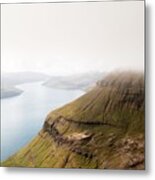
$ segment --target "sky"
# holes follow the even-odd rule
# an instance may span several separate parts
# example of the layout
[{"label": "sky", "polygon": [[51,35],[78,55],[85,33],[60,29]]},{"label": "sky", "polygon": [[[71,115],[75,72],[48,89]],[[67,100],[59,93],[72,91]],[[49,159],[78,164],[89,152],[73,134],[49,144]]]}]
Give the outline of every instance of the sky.
[{"label": "sky", "polygon": [[2,72],[34,71],[59,75],[64,75],[94,71],[98,71],[129,70],[144,70],[144,1],[127,1],[125,2],[113,2],[79,3],[74,3],[26,4],[3,4],[1,8],[1,68]]}]

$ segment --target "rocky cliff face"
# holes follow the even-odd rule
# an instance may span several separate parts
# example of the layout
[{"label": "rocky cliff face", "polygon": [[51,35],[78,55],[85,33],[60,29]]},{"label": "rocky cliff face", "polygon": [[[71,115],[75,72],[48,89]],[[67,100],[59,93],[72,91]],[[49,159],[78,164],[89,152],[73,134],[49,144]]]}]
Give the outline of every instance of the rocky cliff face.
[{"label": "rocky cliff face", "polygon": [[124,72],[122,73],[114,73],[107,76],[102,81],[98,82],[95,88],[76,100],[50,113],[47,117],[43,127],[38,136],[33,139],[31,143],[4,162],[3,163],[4,166],[17,166],[40,167],[67,168],[90,168],[113,169],[144,169],[144,83],[143,74],[131,72]]}]

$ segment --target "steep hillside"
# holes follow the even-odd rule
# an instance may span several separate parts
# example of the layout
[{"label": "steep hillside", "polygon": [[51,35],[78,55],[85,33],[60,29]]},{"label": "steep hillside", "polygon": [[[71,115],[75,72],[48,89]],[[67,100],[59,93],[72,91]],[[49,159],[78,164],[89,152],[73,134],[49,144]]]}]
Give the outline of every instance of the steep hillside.
[{"label": "steep hillside", "polygon": [[98,82],[95,88],[76,100],[50,113],[47,117],[43,127],[37,136],[29,144],[7,160],[1,165],[6,166],[14,166],[43,167],[66,168],[90,168],[113,169],[144,169],[144,79],[143,74],[131,72],[124,72],[120,73],[113,73],[104,78],[102,81]]}]

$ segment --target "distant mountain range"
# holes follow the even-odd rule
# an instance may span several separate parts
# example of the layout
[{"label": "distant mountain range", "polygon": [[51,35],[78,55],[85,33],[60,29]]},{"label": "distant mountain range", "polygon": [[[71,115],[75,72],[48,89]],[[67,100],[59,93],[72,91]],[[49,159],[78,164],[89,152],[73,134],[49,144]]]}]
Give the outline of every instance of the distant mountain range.
[{"label": "distant mountain range", "polygon": [[52,88],[63,89],[70,90],[79,89],[83,90],[87,90],[95,85],[96,82],[102,78],[103,78],[104,74],[105,73],[99,73],[95,72],[91,73],[86,73],[69,76],[50,76],[42,73],[30,72],[19,72],[15,73],[10,73],[2,74],[1,81],[1,98],[6,98],[14,96],[20,95],[23,91],[16,87],[16,86],[20,84],[34,82],[39,81],[43,81],[43,85]]},{"label": "distant mountain range", "polygon": [[25,83],[40,81],[46,81],[49,77],[50,76],[41,73],[31,72],[18,72],[16,73],[8,73],[2,74],[1,79],[1,98],[7,98],[15,96],[20,95],[23,91],[16,87],[16,85],[17,85]]},{"label": "distant mountain range", "polygon": [[96,82],[98,81],[104,77],[104,73],[102,72],[103,73],[93,72],[89,72],[91,73],[86,73],[73,75],[67,76],[54,76],[49,79],[45,82],[42,84],[48,87],[53,88],[63,89],[72,90],[77,89],[86,90],[94,86],[95,86]]},{"label": "distant mountain range", "polygon": [[44,81],[48,79],[49,77],[49,76],[42,73],[34,72],[16,72],[12,73],[8,73],[2,74],[1,81],[2,79],[2,87],[3,85],[8,86],[12,86],[21,84],[26,83],[40,81]]}]

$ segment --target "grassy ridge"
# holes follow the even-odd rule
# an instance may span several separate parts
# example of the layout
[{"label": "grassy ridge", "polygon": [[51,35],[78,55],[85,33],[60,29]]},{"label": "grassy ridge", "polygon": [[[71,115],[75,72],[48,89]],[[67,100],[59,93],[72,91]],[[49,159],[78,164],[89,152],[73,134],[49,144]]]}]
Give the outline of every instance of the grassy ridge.
[{"label": "grassy ridge", "polygon": [[30,144],[29,144],[7,160],[1,164],[4,166],[18,166],[39,167],[86,168],[131,169],[144,169],[144,78],[142,73],[128,72],[123,72],[119,73],[113,73],[104,78],[105,79],[97,83],[97,86],[87,93],[76,100],[50,113],[47,117],[43,128]]}]

